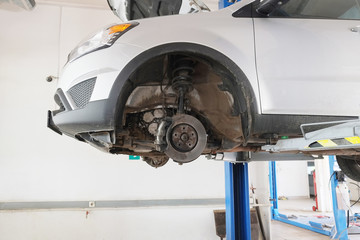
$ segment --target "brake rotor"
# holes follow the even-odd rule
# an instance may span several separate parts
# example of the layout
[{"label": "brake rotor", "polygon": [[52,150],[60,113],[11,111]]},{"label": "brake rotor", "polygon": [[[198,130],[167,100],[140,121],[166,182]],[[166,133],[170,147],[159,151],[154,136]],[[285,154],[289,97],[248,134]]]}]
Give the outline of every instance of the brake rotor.
[{"label": "brake rotor", "polygon": [[200,156],[204,150],[206,146],[207,141],[207,137],[205,129],[201,122],[193,116],[184,114],[177,114],[172,119],[172,123],[167,130],[166,139],[168,147],[165,152],[165,154],[177,162],[184,163],[190,162],[194,160]]}]

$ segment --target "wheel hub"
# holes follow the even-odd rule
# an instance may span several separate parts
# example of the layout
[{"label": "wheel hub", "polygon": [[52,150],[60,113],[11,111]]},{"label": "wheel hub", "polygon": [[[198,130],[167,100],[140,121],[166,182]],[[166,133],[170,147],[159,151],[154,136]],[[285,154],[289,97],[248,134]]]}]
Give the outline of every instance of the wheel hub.
[{"label": "wheel hub", "polygon": [[167,149],[165,150],[165,154],[177,162],[184,163],[189,162],[194,160],[200,156],[204,150],[206,146],[207,140],[206,132],[204,127],[200,121],[194,117],[186,114],[177,114],[172,119],[172,123],[167,130],[166,139],[167,145]]},{"label": "wheel hub", "polygon": [[172,133],[171,143],[175,149],[181,152],[185,152],[190,151],[195,147],[198,141],[198,137],[195,129],[191,126],[187,124],[179,124],[173,128]]}]

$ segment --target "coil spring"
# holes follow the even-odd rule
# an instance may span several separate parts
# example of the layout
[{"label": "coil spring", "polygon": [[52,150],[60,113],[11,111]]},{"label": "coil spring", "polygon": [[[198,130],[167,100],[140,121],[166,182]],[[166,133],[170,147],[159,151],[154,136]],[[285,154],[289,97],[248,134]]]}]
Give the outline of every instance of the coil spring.
[{"label": "coil spring", "polygon": [[192,82],[192,78],[191,74],[195,73],[194,72],[194,62],[192,59],[184,57],[177,60],[174,65],[175,67],[172,73],[173,78],[172,79],[172,87],[175,91],[179,91],[181,87],[183,92],[185,93],[190,92],[193,88]]}]

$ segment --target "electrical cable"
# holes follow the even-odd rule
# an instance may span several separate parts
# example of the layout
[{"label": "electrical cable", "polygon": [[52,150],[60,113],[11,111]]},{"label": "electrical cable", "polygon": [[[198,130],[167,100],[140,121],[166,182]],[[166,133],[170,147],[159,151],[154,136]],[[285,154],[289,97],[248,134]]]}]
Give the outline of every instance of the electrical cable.
[{"label": "electrical cable", "polygon": [[[355,225],[351,225],[350,227],[350,223],[355,221],[354,220],[350,221],[350,214],[349,214],[350,212],[352,216],[353,214],[351,207],[354,205],[349,206],[347,205],[344,197],[342,192],[340,190],[340,195],[348,210],[347,211],[347,227],[341,231],[337,238],[336,239],[340,239],[340,238],[344,232],[353,227]],[[336,174],[336,171],[334,171],[331,175],[329,181],[329,188],[330,186],[331,181],[332,177]],[[335,239],[336,233],[331,237],[331,239]]]},{"label": "electrical cable", "polygon": [[[359,199],[349,207],[350,206],[345,206],[348,208],[347,213],[347,228],[342,231],[339,235],[339,238],[336,239],[340,239],[340,238],[345,231],[350,229],[351,228],[355,226],[353,225],[350,226],[350,222],[356,223],[356,219],[354,217],[351,222],[350,220],[350,214],[348,213],[351,213],[351,215],[354,215],[351,208],[360,201],[360,196]],[[357,184],[349,182],[351,183],[349,184],[352,184],[356,186],[360,189],[360,186]],[[341,196],[343,200],[345,200],[343,195],[341,192]],[[331,239],[335,239],[333,238],[337,235],[335,234]]]},{"label": "electrical cable", "polygon": [[[349,207],[352,207],[357,204],[360,200],[360,195],[359,198]],[[350,184],[352,184],[356,186],[360,189],[360,186],[357,184],[350,182]]]},{"label": "electrical cable", "polygon": [[328,186],[330,188],[331,181],[332,177],[336,174],[336,170],[335,172],[334,170],[329,179]]}]

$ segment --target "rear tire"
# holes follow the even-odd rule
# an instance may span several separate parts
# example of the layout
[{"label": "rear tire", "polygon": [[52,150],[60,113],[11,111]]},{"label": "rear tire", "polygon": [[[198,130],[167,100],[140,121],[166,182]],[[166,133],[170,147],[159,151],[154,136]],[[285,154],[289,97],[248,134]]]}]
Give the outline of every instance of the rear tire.
[{"label": "rear tire", "polygon": [[351,156],[347,156],[343,155],[341,156],[336,156],[338,164],[340,168],[344,173],[349,178],[358,182],[360,182],[360,155]]}]

